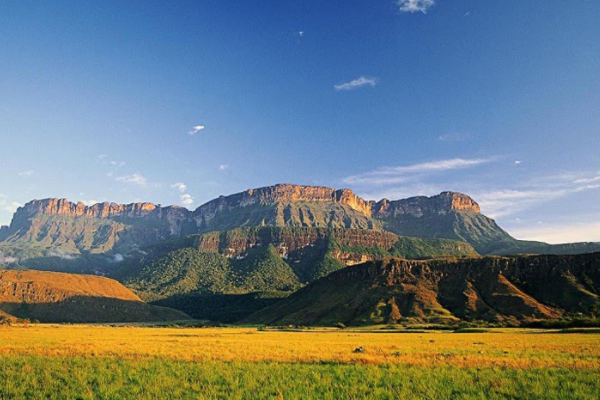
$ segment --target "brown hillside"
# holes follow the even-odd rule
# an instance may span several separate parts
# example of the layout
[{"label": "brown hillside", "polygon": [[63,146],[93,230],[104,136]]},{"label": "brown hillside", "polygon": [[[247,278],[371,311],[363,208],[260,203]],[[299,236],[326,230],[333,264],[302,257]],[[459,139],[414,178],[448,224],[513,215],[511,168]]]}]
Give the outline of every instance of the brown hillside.
[{"label": "brown hillside", "polygon": [[116,281],[104,277],[59,273],[53,272],[0,270],[0,314],[21,318],[36,319],[42,322],[138,322],[188,319],[189,317],[181,312],[165,308],[148,305],[128,289]]},{"label": "brown hillside", "polygon": [[329,325],[339,322],[350,325],[398,322],[410,320],[424,322],[441,322],[445,320],[485,320],[494,322],[542,319],[553,320],[567,314],[590,313],[600,302],[597,290],[600,285],[600,253],[586,255],[568,256],[496,257],[454,261],[411,261],[399,259],[389,259],[352,266],[335,272],[298,291],[291,296],[251,316],[249,322],[272,324]]}]

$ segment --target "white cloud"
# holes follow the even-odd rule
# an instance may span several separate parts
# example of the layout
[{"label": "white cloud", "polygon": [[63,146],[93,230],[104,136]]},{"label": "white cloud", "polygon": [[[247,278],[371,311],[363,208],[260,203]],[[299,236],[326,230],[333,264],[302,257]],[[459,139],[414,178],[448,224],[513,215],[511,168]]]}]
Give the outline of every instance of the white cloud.
[{"label": "white cloud", "polygon": [[34,173],[34,171],[30,170],[26,171],[20,172],[17,174],[22,177],[29,177],[33,175]]},{"label": "white cloud", "polygon": [[176,189],[180,194],[179,199],[180,197],[180,203],[184,206],[189,206],[193,204],[194,203],[194,199],[190,194],[186,193],[188,187],[185,183],[181,182],[177,183],[173,184],[172,183],[171,188]]},{"label": "white cloud", "polygon": [[187,190],[187,186],[185,183],[179,182],[172,185],[171,186],[171,187],[176,189],[182,193],[183,193]]},{"label": "white cloud", "polygon": [[190,136],[194,136],[197,133],[205,129],[205,126],[203,125],[197,125],[193,127],[192,128],[188,133]]},{"label": "white cloud", "polygon": [[522,162],[521,160],[515,160],[514,163],[515,165],[519,165],[523,163]]},{"label": "white cloud", "polygon": [[22,204],[12,201],[14,202],[7,202],[3,204],[1,203],[3,209],[8,212],[11,213],[15,213],[19,207],[22,207]]},{"label": "white cloud", "polygon": [[0,252],[0,264],[10,264],[18,262],[18,259],[13,257],[5,256],[1,250]]},{"label": "white cloud", "polygon": [[57,257],[66,260],[73,260],[78,258],[78,255],[76,254],[67,253],[59,249],[58,250],[52,251],[48,254],[48,256],[53,257]]},{"label": "white cloud", "polygon": [[132,184],[140,186],[146,186],[147,184],[147,179],[143,176],[141,174],[135,173],[134,174],[116,177],[115,180],[121,182],[129,184]]},{"label": "white cloud", "polygon": [[118,254],[115,254],[113,259],[115,263],[119,263],[124,261],[125,258],[124,257],[122,254],[116,253]]},{"label": "white cloud", "polygon": [[229,167],[229,165],[225,164],[223,164],[219,166],[219,171],[224,171],[228,169]]},{"label": "white cloud", "polygon": [[88,200],[83,200],[81,201],[84,205],[90,207],[88,206],[93,206],[93,205],[101,203],[101,201],[92,199]]},{"label": "white cloud", "polygon": [[419,12],[426,13],[428,9],[432,7],[435,3],[434,0],[398,0],[398,4],[400,8],[399,8],[401,12],[407,12],[412,13]]},{"label": "white cloud", "polygon": [[191,195],[187,194],[182,194],[180,197],[181,202],[184,206],[188,206],[193,204],[194,203],[194,199]]},{"label": "white cloud", "polygon": [[99,160],[102,161],[106,159],[107,159],[108,156],[105,154],[100,154],[98,157]]},{"label": "white cloud", "polygon": [[406,166],[384,167],[366,173],[350,176],[343,179],[343,182],[347,184],[372,186],[396,184],[405,182],[427,174],[472,167],[491,162],[498,158],[486,158],[468,159],[456,158],[415,164]]},{"label": "white cloud", "polygon": [[377,85],[379,79],[372,77],[366,77],[362,76],[349,82],[344,83],[333,86],[336,91],[348,91],[367,86],[373,87]]}]

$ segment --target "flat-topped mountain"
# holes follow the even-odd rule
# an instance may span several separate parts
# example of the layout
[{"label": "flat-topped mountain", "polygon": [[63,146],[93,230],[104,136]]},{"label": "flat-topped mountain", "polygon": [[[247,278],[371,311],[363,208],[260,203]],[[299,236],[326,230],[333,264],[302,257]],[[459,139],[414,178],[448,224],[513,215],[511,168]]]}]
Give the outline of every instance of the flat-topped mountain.
[{"label": "flat-topped mountain", "polygon": [[6,316],[49,322],[145,322],[188,319],[189,317],[181,312],[167,308],[148,305],[128,289],[116,281],[104,277],[59,273],[55,272],[0,270],[0,312]]},{"label": "flat-topped mountain", "polygon": [[27,249],[28,257],[48,255],[58,249],[63,254],[99,254],[131,251],[146,245],[187,235],[229,230],[244,227],[297,227],[362,230],[367,231],[389,231],[401,236],[435,239],[449,239],[469,243],[481,254],[540,253],[573,253],[600,250],[600,246],[595,244],[572,244],[568,246],[553,246],[537,242],[518,241],[498,226],[495,221],[481,214],[479,205],[466,194],[446,192],[430,197],[421,196],[398,200],[367,201],[347,189],[337,190],[325,187],[280,184],[220,197],[208,202],[192,211],[176,206],[164,207],[150,203],[136,203],[125,205],[103,203],[90,206],[61,199],[35,200],[18,209],[9,228],[0,229],[0,248]]}]

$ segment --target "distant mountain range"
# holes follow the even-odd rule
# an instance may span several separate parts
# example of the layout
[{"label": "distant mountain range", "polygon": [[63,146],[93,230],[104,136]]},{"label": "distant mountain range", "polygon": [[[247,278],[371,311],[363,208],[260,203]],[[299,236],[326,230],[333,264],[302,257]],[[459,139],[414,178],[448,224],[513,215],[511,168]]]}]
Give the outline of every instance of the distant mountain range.
[{"label": "distant mountain range", "polygon": [[264,226],[343,229],[392,232],[398,235],[431,239],[449,239],[468,243],[480,254],[543,253],[580,253],[600,250],[600,243],[583,243],[556,245],[514,239],[491,219],[481,214],[479,205],[467,195],[447,191],[432,197],[422,196],[399,200],[366,201],[349,190],[338,190],[322,187],[281,184],[217,198],[192,211],[176,206],[164,207],[150,203],[137,203],[125,205],[102,203],[90,206],[61,199],[33,200],[17,210],[9,227],[3,227],[0,231],[2,245],[24,250],[24,259],[34,255],[46,255],[58,251],[62,254],[100,254],[132,251],[139,247],[192,234],[229,230],[242,227],[259,227]]},{"label": "distant mountain range", "polygon": [[576,254],[600,251],[600,243],[580,243],[557,245],[515,239],[480,211],[479,205],[467,195],[447,191],[432,197],[422,196],[399,200],[366,201],[349,190],[339,190],[323,187],[282,184],[215,198],[193,211],[177,206],[164,207],[149,203],[119,204],[103,203],[90,206],[61,199],[33,200],[17,210],[10,226],[0,228],[0,263],[6,268],[88,273],[110,276],[134,290],[142,299],[182,310],[195,317],[233,321],[240,319],[315,281],[347,266],[386,259],[392,257],[415,260],[438,259],[448,262],[477,258],[484,255],[539,254]]}]

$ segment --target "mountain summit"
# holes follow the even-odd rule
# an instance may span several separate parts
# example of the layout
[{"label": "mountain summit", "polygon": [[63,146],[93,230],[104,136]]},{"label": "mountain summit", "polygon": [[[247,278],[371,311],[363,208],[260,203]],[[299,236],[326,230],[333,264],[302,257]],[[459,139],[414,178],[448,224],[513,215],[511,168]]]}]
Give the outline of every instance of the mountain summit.
[{"label": "mountain summit", "polygon": [[96,254],[121,251],[125,252],[142,246],[188,235],[242,228],[267,226],[388,231],[398,235],[431,239],[449,239],[469,243],[481,254],[540,253],[572,253],[600,250],[599,246],[592,244],[553,246],[537,242],[518,241],[498,226],[495,221],[483,215],[477,202],[465,194],[447,191],[432,197],[419,196],[406,199],[371,201],[363,199],[348,189],[338,190],[326,187],[285,184],[278,184],[217,198],[202,205],[193,211],[177,206],[164,207],[150,203],[136,203],[124,205],[112,203],[102,203],[90,206],[61,199],[33,200],[17,210],[9,228],[1,229],[0,244],[43,252],[58,249],[63,253],[85,253]]}]

